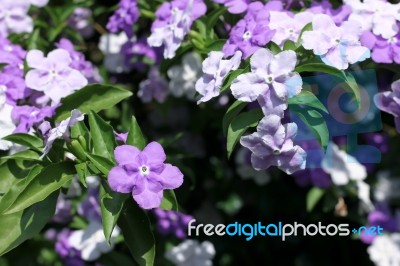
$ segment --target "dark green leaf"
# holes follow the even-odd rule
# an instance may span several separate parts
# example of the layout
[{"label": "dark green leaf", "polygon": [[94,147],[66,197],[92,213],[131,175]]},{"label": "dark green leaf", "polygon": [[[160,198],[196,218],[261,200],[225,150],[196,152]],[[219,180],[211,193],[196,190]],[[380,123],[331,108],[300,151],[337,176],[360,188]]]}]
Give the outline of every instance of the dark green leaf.
[{"label": "dark green leaf", "polygon": [[82,163],[75,165],[75,168],[79,179],[82,184],[85,188],[87,188],[86,177],[88,176],[88,172],[87,165],[86,163]]},{"label": "dark green leaf", "polygon": [[10,135],[3,138],[5,140],[22,145],[33,149],[37,151],[42,152],[43,145],[43,141],[39,138],[35,136],[27,134],[19,133],[11,135]]},{"label": "dark green leaf", "polygon": [[171,210],[178,211],[179,209],[177,201],[175,194],[173,190],[164,190],[162,203],[161,204],[160,208],[166,210]]},{"label": "dark green leaf", "polygon": [[326,113],[328,113],[327,109],[326,108],[313,93],[309,91],[304,90],[294,97],[289,99],[288,101],[289,105],[304,105],[312,107],[320,110]]},{"label": "dark green leaf", "polygon": [[154,236],[151,230],[151,225],[146,213],[135,203],[131,201],[125,201],[125,207],[118,220],[118,224],[122,231],[123,237],[124,235],[125,242],[128,247],[135,262],[140,266],[154,266],[155,248],[155,243]]},{"label": "dark green leaf", "polygon": [[89,115],[89,120],[90,132],[93,143],[94,153],[101,156],[112,160],[113,156],[114,150],[117,144],[116,142],[113,128],[108,124],[98,115],[92,111]]},{"label": "dark green leaf", "polygon": [[313,187],[308,191],[307,196],[306,203],[307,211],[310,212],[313,210],[316,205],[321,199],[325,193],[325,190],[317,187]]},{"label": "dark green leaf", "polygon": [[91,142],[89,129],[86,126],[83,120],[82,122],[78,122],[71,130],[71,138],[74,139],[78,140],[85,151],[90,151],[91,149]]},{"label": "dark green leaf", "polygon": [[273,54],[277,54],[283,51],[282,50],[276,43],[275,43],[271,41],[271,42],[266,46],[270,49]]},{"label": "dark green leaf", "polygon": [[56,110],[55,122],[58,122],[69,117],[72,109],[77,109],[84,113],[88,113],[91,111],[98,112],[102,110],[107,109],[112,107],[121,101],[131,96],[133,94],[129,91],[116,87],[108,85],[95,84],[91,84],[81,89],[61,100],[62,105]]},{"label": "dark green leaf", "polygon": [[1,158],[4,159],[20,160],[31,161],[42,161],[40,160],[40,156],[37,152],[30,150],[26,150],[7,156]]},{"label": "dark green leaf", "polygon": [[287,40],[284,44],[283,50],[295,50],[297,49],[296,45],[293,41],[289,40]]},{"label": "dark green leaf", "polygon": [[242,113],[233,119],[231,123],[228,128],[227,139],[227,150],[228,157],[229,159],[234,149],[240,138],[245,132],[248,128],[257,126],[259,121],[263,118],[263,114],[261,109],[256,109],[248,112]]},{"label": "dark green leaf", "polygon": [[98,155],[92,154],[87,153],[86,155],[96,168],[107,177],[110,170],[114,167],[114,163],[108,159]]},{"label": "dark green leaf", "polygon": [[126,144],[134,146],[141,150],[143,150],[146,145],[146,141],[140,128],[135,117],[133,116],[131,120],[130,128],[129,131]]},{"label": "dark green leaf", "polygon": [[223,132],[224,136],[226,136],[228,131],[229,126],[232,121],[247,105],[247,103],[243,102],[237,100],[231,105],[225,114],[223,118]]}]

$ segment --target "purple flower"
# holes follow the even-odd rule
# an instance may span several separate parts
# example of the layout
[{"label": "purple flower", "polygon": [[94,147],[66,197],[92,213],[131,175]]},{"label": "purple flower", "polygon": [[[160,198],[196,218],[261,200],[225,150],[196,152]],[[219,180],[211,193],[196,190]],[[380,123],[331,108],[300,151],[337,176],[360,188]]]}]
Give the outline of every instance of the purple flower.
[{"label": "purple flower", "polygon": [[69,222],[72,218],[71,208],[72,206],[71,201],[67,199],[66,198],[64,194],[60,194],[58,198],[56,206],[56,210],[52,220],[58,223],[65,223]]},{"label": "purple flower", "polygon": [[6,74],[2,73],[0,73],[0,86],[4,89],[7,96],[7,102],[10,104],[15,105],[18,101],[26,98],[30,95],[31,91],[25,86],[25,81],[23,78],[13,75]]},{"label": "purple flower", "polygon": [[122,133],[114,132],[116,139],[116,140],[125,144],[127,140],[128,134],[129,133]]},{"label": "purple flower", "polygon": [[202,68],[204,74],[196,83],[195,87],[197,92],[202,96],[198,103],[209,101],[212,98],[216,97],[220,94],[220,90],[222,86],[225,79],[231,71],[238,69],[241,62],[241,57],[242,55],[240,51],[237,51],[231,59],[223,59],[224,56],[222,52],[212,52],[209,53],[208,57],[203,61]]},{"label": "purple flower", "polygon": [[68,229],[64,229],[58,234],[57,239],[55,245],[55,249],[56,253],[60,256],[66,266],[85,266],[86,264],[81,258],[80,252],[76,249],[71,246],[69,242],[69,238],[72,232]]},{"label": "purple flower", "polygon": [[55,128],[51,128],[50,123],[46,121],[40,125],[39,130],[45,138],[45,146],[43,152],[42,158],[47,155],[51,148],[52,148],[53,142],[57,139],[62,137],[66,140],[68,140],[70,136],[70,130],[75,124],[84,119],[84,115],[80,111],[75,109],[71,113],[70,117],[60,122]]},{"label": "purple flower", "polygon": [[121,47],[121,52],[124,56],[125,65],[130,69],[142,71],[146,71],[146,66],[152,63],[158,63],[159,60],[157,52],[155,49],[149,46],[145,38],[143,38],[136,41],[130,40]]},{"label": "purple flower", "polygon": [[168,83],[161,75],[157,67],[152,67],[149,73],[148,79],[144,80],[139,85],[139,90],[137,95],[143,103],[148,103],[155,99],[159,103],[163,103],[168,95]]},{"label": "purple flower", "polygon": [[382,38],[381,36],[377,36],[370,32],[366,30],[361,37],[361,43],[368,48],[372,50],[371,58],[377,63],[384,63],[389,64],[394,62],[400,65],[400,34],[397,35],[388,39]]},{"label": "purple flower", "polygon": [[2,0],[0,7],[0,36],[6,37],[12,33],[17,33],[32,32],[33,28],[33,23],[32,19],[28,14],[29,7],[29,3],[19,2],[21,1],[6,0]]},{"label": "purple flower", "polygon": [[112,190],[122,193],[132,193],[133,198],[141,208],[146,209],[156,208],[160,206],[164,189],[175,189],[182,185],[183,181],[183,175],[178,168],[169,164],[165,164],[166,156],[162,147],[158,142],[151,142],[141,151],[134,146],[124,145],[117,147],[114,153],[118,166],[112,168],[107,179]]},{"label": "purple flower", "polygon": [[265,114],[276,114],[282,117],[284,112],[287,108],[287,99],[296,95],[302,90],[302,80],[299,74],[293,71],[297,61],[296,55],[294,51],[284,51],[274,56],[268,49],[260,49],[250,58],[251,72],[239,75],[233,82],[231,86],[232,93],[234,97],[241,101],[248,102],[252,102],[258,100]]},{"label": "purple flower", "polygon": [[86,8],[79,7],[74,10],[73,14],[69,17],[68,21],[68,25],[72,28],[79,32],[83,37],[89,37],[94,34],[93,33],[94,31],[92,26],[90,22],[90,19],[92,15],[92,11],[90,9]]},{"label": "purple flower", "polygon": [[393,83],[391,87],[392,91],[383,92],[378,94],[374,96],[374,101],[377,107],[381,110],[388,113],[392,114],[395,118],[395,125],[398,132],[400,132],[400,80],[398,80]]},{"label": "purple flower", "polygon": [[98,83],[102,82],[102,79],[99,74],[97,69],[93,65],[90,61],[86,61],[84,54],[75,50],[73,45],[71,41],[67,39],[63,38],[55,45],[59,48],[63,49],[69,52],[71,58],[71,62],[70,67],[80,72],[87,78],[89,83]]},{"label": "purple flower", "polygon": [[247,136],[241,137],[240,141],[241,145],[247,148],[252,152],[251,161],[253,168],[257,170],[263,170],[268,168],[271,166],[276,166],[280,169],[288,174],[292,174],[297,171],[305,168],[306,160],[306,153],[300,146],[294,145],[293,140],[297,132],[297,126],[295,123],[281,124],[281,118],[278,116],[273,114],[267,116],[262,119],[257,127],[257,132]]},{"label": "purple flower", "polygon": [[71,67],[72,60],[67,50],[61,49],[56,49],[48,54],[47,59],[44,55],[42,51],[36,50],[29,51],[26,58],[28,66],[32,68],[26,75],[26,85],[33,90],[41,91],[52,100],[54,104],[59,103],[61,99],[82,88],[88,84],[87,79],[78,71]]},{"label": "purple flower", "polygon": [[174,57],[176,51],[180,46],[185,37],[189,31],[194,20],[206,13],[206,6],[202,0],[175,0],[170,3],[165,3],[160,6],[156,13],[157,18],[152,27],[152,33],[148,40],[149,45],[153,47],[159,47],[164,46],[164,57],[169,59]]},{"label": "purple flower", "polygon": [[283,46],[284,42],[288,40],[292,41],[297,42],[299,36],[301,31],[304,27],[306,25],[312,21],[313,14],[309,12],[301,12],[294,15],[290,13],[286,12],[282,12],[270,11],[270,19],[269,28],[275,31],[272,41],[281,46]]},{"label": "purple flower", "polygon": [[244,18],[237,23],[232,29],[228,40],[224,46],[223,49],[225,56],[231,56],[238,50],[242,51],[244,60],[246,59],[260,48],[266,45],[272,38],[275,32],[269,28],[269,21],[270,11],[278,11],[282,10],[282,3],[279,1],[271,1],[264,5],[260,2],[255,2],[250,4],[247,12]]},{"label": "purple flower", "polygon": [[332,18],[336,25],[341,25],[349,16],[352,12],[352,8],[348,5],[342,5],[336,9],[333,8],[332,5],[329,0],[324,0],[320,2],[313,2],[311,6],[307,11],[317,14],[324,14],[328,15]]},{"label": "purple flower", "polygon": [[160,209],[154,209],[154,213],[157,218],[157,228],[159,233],[163,235],[174,234],[177,238],[184,239],[187,237],[187,227],[189,223],[193,218],[192,216],[183,214],[179,212],[173,211],[168,211]]},{"label": "purple flower", "polygon": [[356,22],[345,22],[338,28],[329,16],[322,14],[318,14],[313,19],[312,26],[313,24],[313,30],[304,32],[302,36],[303,47],[308,50],[313,50],[314,54],[320,56],[324,63],[342,70],[347,69],[350,63],[351,64],[362,61],[370,57],[370,53],[369,49],[361,45],[360,41],[361,29],[360,25]]},{"label": "purple flower", "polygon": [[85,199],[78,204],[77,212],[79,215],[91,221],[96,221],[100,222],[101,220],[101,212],[99,196],[99,178],[95,176],[90,176],[86,177],[86,182],[88,187],[87,191],[87,195]]},{"label": "purple flower", "polygon": [[115,12],[110,18],[106,26],[109,31],[113,33],[116,33],[122,30],[129,36],[132,37],[134,33],[133,32],[133,26],[137,21],[140,15],[136,0],[120,0],[119,7]]},{"label": "purple flower", "polygon": [[238,14],[242,13],[246,11],[250,2],[250,0],[214,0],[214,2],[218,3],[223,4],[228,8],[228,12],[232,13],[233,14]]},{"label": "purple flower", "polygon": [[57,106],[47,106],[40,108],[33,106],[24,105],[22,106],[14,106],[12,113],[12,118],[17,127],[14,132],[17,133],[28,133],[34,125],[41,123],[47,118],[51,118],[55,114],[55,110]]}]

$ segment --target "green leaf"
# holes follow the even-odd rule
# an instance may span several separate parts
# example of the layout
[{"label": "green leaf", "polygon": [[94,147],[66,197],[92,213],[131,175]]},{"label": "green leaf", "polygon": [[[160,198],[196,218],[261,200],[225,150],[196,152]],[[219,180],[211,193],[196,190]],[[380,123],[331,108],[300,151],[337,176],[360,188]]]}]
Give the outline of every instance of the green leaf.
[{"label": "green leaf", "polygon": [[284,43],[283,50],[293,50],[293,51],[297,49],[296,44],[292,41],[290,40],[288,40]]},{"label": "green leaf", "polygon": [[323,117],[318,111],[310,109],[303,109],[299,107],[296,106],[291,108],[307,126],[315,136],[321,145],[325,150],[328,145],[329,141],[329,132],[325,121]]},{"label": "green leaf", "polygon": [[130,201],[125,201],[125,208],[121,214],[118,223],[124,237],[126,245],[127,245],[135,262],[140,266],[154,266],[155,248],[155,241],[154,236],[151,230],[151,226],[150,221],[147,215],[137,204]]},{"label": "green leaf", "polygon": [[87,153],[86,155],[96,168],[107,177],[110,170],[115,166],[113,162],[108,159],[98,155],[92,154]]},{"label": "green leaf", "polygon": [[224,136],[226,136],[228,131],[229,126],[232,121],[247,105],[247,103],[243,102],[237,100],[229,107],[223,118],[222,126],[223,128],[223,132]]},{"label": "green leaf", "polygon": [[224,39],[220,39],[215,41],[214,41],[208,44],[207,45],[207,52],[216,51],[221,51],[223,47],[226,42],[226,40]]},{"label": "green leaf", "polygon": [[75,168],[79,179],[82,184],[85,188],[87,188],[86,177],[88,176],[88,172],[87,165],[86,163],[82,163],[75,165]]},{"label": "green leaf", "polygon": [[70,162],[62,162],[47,166],[36,176],[29,183],[18,196],[11,206],[5,210],[4,214],[8,214],[20,211],[34,204],[34,203],[42,201],[55,191],[61,188],[65,184],[71,180],[76,173],[74,167],[74,163]]},{"label": "green leaf", "polygon": [[10,159],[15,160],[34,161],[41,161],[40,156],[37,152],[30,150],[26,150],[7,156],[1,158],[6,160]]},{"label": "green leaf", "polygon": [[114,150],[117,145],[115,138],[114,131],[112,127],[108,124],[98,115],[92,111],[89,115],[89,120],[90,132],[93,143],[94,153],[103,157],[113,160],[113,156]]},{"label": "green leaf", "polygon": [[128,135],[126,144],[134,146],[141,150],[143,150],[146,145],[146,141],[140,128],[135,117],[133,115],[132,117],[130,127]]},{"label": "green leaf", "polygon": [[102,216],[102,221],[104,234],[106,238],[107,242],[111,243],[110,242],[111,235],[117,222],[121,212],[123,208],[124,203],[128,197],[127,195],[115,192],[114,192],[109,189],[107,184],[103,184],[100,191],[100,195],[101,199],[100,203]]},{"label": "green leaf", "polygon": [[178,211],[179,209],[177,201],[175,194],[173,190],[164,190],[163,195],[163,200],[162,200],[160,208],[166,210],[171,210]]},{"label": "green leaf", "polygon": [[86,126],[84,122],[85,121],[79,121],[71,130],[71,137],[72,139],[76,139],[78,140],[85,151],[91,151],[91,142],[89,129]]},{"label": "green leaf", "polygon": [[256,127],[261,119],[265,116],[263,114],[261,109],[255,109],[248,112],[242,113],[233,119],[228,128],[227,139],[227,149],[228,157],[229,159],[239,139],[245,132],[248,128],[252,127]]},{"label": "green leaf", "polygon": [[43,145],[43,141],[38,137],[32,135],[20,133],[18,133],[16,134],[10,135],[3,138],[5,140],[25,146],[33,149],[37,151],[42,152]]},{"label": "green leaf", "polygon": [[206,28],[209,30],[213,29],[214,27],[217,23],[220,17],[226,13],[227,9],[227,8],[222,6],[222,7],[215,9],[203,18],[202,20],[204,20],[206,25]]},{"label": "green leaf", "polygon": [[304,90],[302,90],[299,94],[294,97],[289,99],[288,102],[289,105],[304,105],[312,107],[320,110],[326,113],[328,113],[327,109],[326,108],[320,101],[312,92]]},{"label": "green leaf", "polygon": [[308,191],[306,201],[306,207],[308,212],[311,212],[314,208],[316,205],[321,199],[325,193],[325,190],[317,187],[313,187]]},{"label": "green leaf", "polygon": [[221,93],[228,89],[231,85],[234,80],[240,75],[246,73],[250,71],[250,65],[248,65],[243,69],[238,69],[234,71],[230,72],[230,73],[225,79],[222,87],[221,88]]},{"label": "green leaf", "polygon": [[35,236],[41,231],[49,220],[53,217],[55,210],[58,196],[58,192],[55,192],[41,202],[35,204],[24,210],[8,214],[4,214],[0,215],[0,257],[22,243],[26,240]]},{"label": "green leaf", "polygon": [[302,42],[302,37],[305,31],[309,31],[313,30],[312,22],[311,22],[307,24],[303,27],[303,28],[300,33],[297,41],[296,44],[297,47],[301,47],[300,46]]},{"label": "green leaf", "polygon": [[276,43],[275,43],[271,41],[267,46],[271,51],[272,53],[276,55],[277,54],[283,51],[282,50]]},{"label": "green leaf", "polygon": [[131,96],[132,94],[130,91],[120,88],[108,85],[95,84],[91,84],[81,89],[61,100],[61,105],[56,111],[55,121],[58,122],[69,117],[72,109],[77,109],[84,113],[88,113],[91,111],[98,112],[102,110],[107,109],[112,107],[121,101]]}]

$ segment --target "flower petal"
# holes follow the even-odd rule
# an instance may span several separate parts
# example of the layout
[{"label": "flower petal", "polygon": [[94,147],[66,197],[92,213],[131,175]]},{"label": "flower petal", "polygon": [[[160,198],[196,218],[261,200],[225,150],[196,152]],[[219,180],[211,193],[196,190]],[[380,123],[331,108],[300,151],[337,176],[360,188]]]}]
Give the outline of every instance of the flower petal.
[{"label": "flower petal", "polygon": [[142,193],[136,194],[135,191],[131,193],[134,199],[142,209],[150,209],[157,208],[160,206],[163,196],[163,192],[161,183],[157,182],[154,182],[143,178],[142,182],[143,188],[141,192]]},{"label": "flower petal", "polygon": [[258,96],[266,92],[269,87],[261,77],[254,73],[247,73],[238,76],[232,83],[231,88],[232,93],[235,98],[241,101],[248,102],[252,102],[256,100]]},{"label": "flower petal", "polygon": [[181,186],[183,182],[183,178],[184,176],[180,170],[176,167],[170,164],[165,164],[165,167],[163,171],[158,177],[159,180],[162,184],[164,189],[175,189]]},{"label": "flower petal", "polygon": [[133,146],[129,145],[122,145],[120,146],[119,146],[115,149],[114,154],[116,160],[119,165],[121,165],[134,164],[137,156],[142,152],[137,148]]},{"label": "flower petal", "polygon": [[147,160],[147,163],[150,165],[156,165],[163,164],[163,163],[166,159],[166,155],[162,147],[159,143],[155,142],[151,142],[146,146],[142,152],[142,154],[146,156]]},{"label": "flower petal", "polygon": [[113,168],[112,168],[108,176],[108,182],[112,190],[117,192],[124,193],[131,193],[135,184],[137,174],[129,175],[125,169],[121,167],[117,166]]}]

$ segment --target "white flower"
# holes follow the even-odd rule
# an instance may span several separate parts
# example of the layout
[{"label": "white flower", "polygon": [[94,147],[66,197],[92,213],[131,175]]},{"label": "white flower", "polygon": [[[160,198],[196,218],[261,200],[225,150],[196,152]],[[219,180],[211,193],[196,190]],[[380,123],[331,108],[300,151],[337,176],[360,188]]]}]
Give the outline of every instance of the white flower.
[{"label": "white flower", "polygon": [[54,128],[51,129],[49,122],[45,121],[40,125],[39,129],[46,138],[46,143],[43,152],[42,158],[46,155],[47,155],[50,150],[52,146],[54,141],[59,138],[69,139],[70,135],[70,128],[72,128],[75,124],[84,119],[84,115],[78,110],[76,110],[76,109],[71,112],[71,116],[68,118],[60,122],[59,125]]},{"label": "white flower", "polygon": [[120,229],[117,227],[115,227],[112,233],[110,240],[111,245],[108,245],[104,235],[103,230],[101,223],[92,220],[88,227],[84,230],[78,230],[73,232],[70,236],[68,240],[69,244],[74,248],[81,252],[81,258],[86,261],[93,261],[97,259],[104,253],[110,252],[114,247],[115,243],[115,239],[120,233]]},{"label": "white flower", "polygon": [[174,66],[169,69],[167,73],[169,78],[171,79],[169,85],[171,93],[176,97],[180,97],[186,95],[188,99],[194,99],[195,91],[195,85],[197,81],[200,77],[202,73],[202,63],[200,57],[195,53],[189,53],[183,56],[182,65]]},{"label": "white flower", "polygon": [[338,146],[332,143],[328,146],[327,152],[321,163],[322,169],[327,173],[331,175],[332,180],[335,185],[344,185],[348,184],[350,180],[359,181],[366,179],[367,173],[366,168],[355,159],[354,157],[339,149]]},{"label": "white flower", "polygon": [[369,184],[368,184],[363,181],[358,181],[356,184],[358,197],[362,204],[362,207],[368,212],[374,210],[374,206],[370,198],[370,188]]},{"label": "white flower", "polygon": [[188,239],[183,242],[170,250],[165,254],[166,258],[173,262],[176,266],[207,266],[212,265],[212,259],[215,255],[215,250],[213,245],[211,242],[205,241],[200,244],[197,240]]},{"label": "white flower", "polygon": [[396,266],[400,265],[400,233],[389,234],[381,235],[376,236],[372,243],[368,248],[367,251],[372,262],[373,262],[378,266]]},{"label": "white flower", "polygon": [[[0,139],[13,133],[16,127],[15,126],[12,120],[11,115],[13,107],[10,105],[6,103],[6,97],[5,90],[6,90],[5,86],[0,86]],[[12,143],[7,141],[1,140],[0,141],[0,150],[7,150],[12,147]]]},{"label": "white flower", "polygon": [[123,31],[119,34],[105,34],[101,36],[99,44],[99,48],[105,56],[104,63],[105,67],[109,72],[116,73],[120,73],[127,72],[128,70],[124,63],[124,58],[121,51],[123,45],[128,42],[128,37]]},{"label": "white flower", "polygon": [[243,148],[240,148],[236,155],[235,160],[235,161],[237,165],[237,172],[242,179],[245,180],[249,179],[253,179],[256,184],[260,186],[267,184],[271,180],[271,176],[269,175],[267,171],[256,171],[251,165],[250,159],[248,163],[245,156],[249,154],[249,153],[247,149]]},{"label": "white flower", "polygon": [[378,172],[377,177],[378,182],[375,186],[374,196],[377,201],[386,201],[397,198],[400,198],[400,179],[398,178],[392,177],[390,176],[390,172],[386,171],[384,172],[380,171],[382,172]]}]

